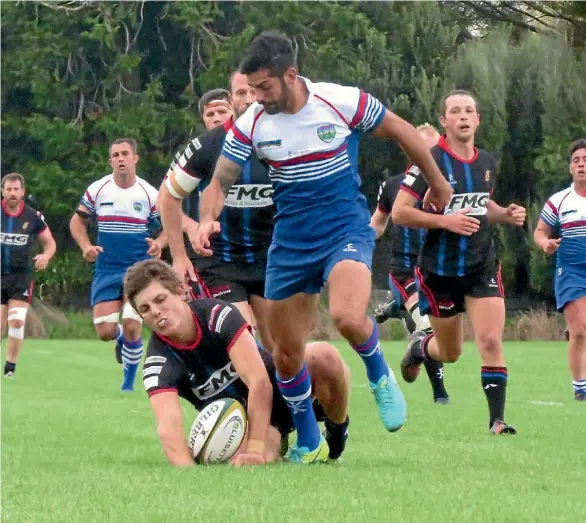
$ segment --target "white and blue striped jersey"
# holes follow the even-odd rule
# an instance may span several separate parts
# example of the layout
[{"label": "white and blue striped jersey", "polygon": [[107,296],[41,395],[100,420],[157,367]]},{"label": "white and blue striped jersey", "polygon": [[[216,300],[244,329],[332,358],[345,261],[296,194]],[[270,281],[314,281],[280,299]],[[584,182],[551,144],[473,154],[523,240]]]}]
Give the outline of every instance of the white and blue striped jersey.
[{"label": "white and blue striped jersey", "polygon": [[97,244],[103,248],[103,252],[96,259],[95,272],[116,272],[125,270],[136,262],[149,258],[147,254],[148,246],[146,239],[149,235],[149,227],[160,228],[159,215],[155,207],[158,191],[146,181],[136,176],[136,183],[128,188],[122,188],[116,185],[112,173],[91,184],[86,190],[81,200],[81,205],[85,206],[96,219],[98,231]]},{"label": "white and blue striped jersey", "polygon": [[577,194],[572,183],[570,187],[553,195],[546,203],[541,214],[541,219],[559,235],[562,240],[557,252],[557,268],[578,270],[586,274],[586,198]]},{"label": "white and blue striped jersey", "polygon": [[273,241],[281,246],[302,250],[311,250],[330,244],[339,236],[354,232],[368,231],[370,216],[365,198],[360,191],[361,181],[358,172],[358,140],[360,132],[372,131],[380,124],[386,111],[385,107],[374,97],[357,88],[327,83],[313,83],[301,77],[310,92],[305,106],[295,114],[280,113],[273,115],[267,114],[262,105],[255,103],[237,121],[227,135],[222,154],[242,167],[254,150],[259,158],[269,166],[269,175],[274,188],[273,199],[277,209]]}]

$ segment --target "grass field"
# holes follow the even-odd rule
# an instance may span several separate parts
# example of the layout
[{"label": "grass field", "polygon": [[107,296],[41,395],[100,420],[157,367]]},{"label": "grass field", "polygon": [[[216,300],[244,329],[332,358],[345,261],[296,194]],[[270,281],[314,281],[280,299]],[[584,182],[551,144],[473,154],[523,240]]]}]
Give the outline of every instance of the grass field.
[{"label": "grass field", "polygon": [[[146,393],[138,381],[134,394],[120,394],[121,369],[115,362],[111,345],[93,341],[26,341],[15,380],[2,380],[2,522],[128,523],[237,522],[476,522],[580,522],[586,512],[586,406],[573,400],[566,364],[564,343],[507,343],[506,348],[509,370],[507,421],[520,429],[517,437],[497,437],[488,435],[486,401],[479,382],[479,360],[473,345],[468,345],[460,362],[447,368],[446,380],[453,404],[446,406],[433,405],[426,377],[411,385],[402,384],[409,405],[408,422],[399,433],[387,434],[379,422],[367,387],[361,362],[345,345],[339,344],[353,371],[352,381],[350,442],[341,463],[307,467],[280,464],[256,469],[233,469],[225,465],[176,471],[167,465],[157,439]],[[387,358],[397,369],[403,344],[389,343],[384,345]],[[196,413],[185,406],[186,427],[192,423]]]}]

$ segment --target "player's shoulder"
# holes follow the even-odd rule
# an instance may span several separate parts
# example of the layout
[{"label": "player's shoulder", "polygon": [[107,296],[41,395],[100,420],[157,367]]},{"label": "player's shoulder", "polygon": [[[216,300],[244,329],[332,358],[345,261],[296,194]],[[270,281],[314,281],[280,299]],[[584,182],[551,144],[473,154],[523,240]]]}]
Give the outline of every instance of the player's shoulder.
[{"label": "player's shoulder", "polygon": [[496,166],[497,162],[495,157],[486,150],[481,148],[477,148],[477,162],[481,162],[484,166],[484,164],[491,166]]},{"label": "player's shoulder", "polygon": [[28,218],[33,217],[38,218],[44,222],[45,218],[43,214],[38,210],[31,206],[27,204],[25,204],[23,210],[23,216]]},{"label": "player's shoulder", "polygon": [[328,82],[316,82],[314,83],[306,79],[304,79],[308,85],[309,89],[315,94],[334,99],[346,99],[349,97],[354,100],[357,100],[360,95],[361,90],[357,87]]},{"label": "player's shoulder", "polygon": [[573,187],[571,186],[555,193],[550,197],[548,201],[557,208],[561,203],[567,197],[573,192]]},{"label": "player's shoulder", "polygon": [[193,300],[189,305],[197,318],[202,329],[206,330],[212,334],[218,335],[223,333],[223,329],[228,322],[225,321],[227,317],[233,318],[239,315],[238,309],[232,304],[219,300],[211,298]]},{"label": "player's shoulder", "polygon": [[111,173],[110,173],[92,182],[87,188],[88,192],[96,192],[98,191],[106,185],[108,185],[112,182],[113,178],[113,174]]},{"label": "player's shoulder", "polygon": [[150,183],[145,179],[141,177],[138,176],[136,177],[137,185],[148,192],[153,193],[158,193],[158,189],[157,189]]},{"label": "player's shoulder", "polygon": [[217,143],[221,144],[225,137],[228,131],[231,127],[233,123],[231,120],[229,124],[223,124],[216,127],[214,129],[208,130],[200,134],[196,137],[190,142],[196,152],[206,147]]},{"label": "player's shoulder", "polygon": [[253,102],[248,108],[233,124],[227,132],[228,136],[237,135],[236,130],[246,134],[248,136],[251,132],[253,127],[258,120],[263,116],[263,120],[271,117],[265,110],[263,106],[257,102]]}]

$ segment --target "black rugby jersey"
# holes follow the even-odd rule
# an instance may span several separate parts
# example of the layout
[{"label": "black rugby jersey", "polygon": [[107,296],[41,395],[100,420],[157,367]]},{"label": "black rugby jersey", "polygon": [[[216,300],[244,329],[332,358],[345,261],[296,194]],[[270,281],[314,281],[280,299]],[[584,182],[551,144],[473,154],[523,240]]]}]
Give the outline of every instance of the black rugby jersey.
[{"label": "black rugby jersey", "polygon": [[[179,346],[159,335],[153,333],[149,342],[143,367],[143,383],[149,396],[166,391],[177,391],[179,395],[200,410],[210,403],[221,398],[233,398],[246,407],[248,400],[248,388],[240,378],[231,362],[229,354],[233,345],[243,331],[249,327],[238,309],[232,305],[215,299],[198,299],[190,303],[194,321],[197,327],[197,339],[192,345],[185,347]],[[276,384],[274,363],[271,354],[259,348],[264,363],[273,385],[273,409],[283,402]]]},{"label": "black rugby jersey", "polygon": [[[210,238],[214,258],[226,262],[250,263],[261,262],[265,263],[273,232],[273,221],[276,211],[272,200],[273,190],[266,166],[253,154],[244,166],[240,177],[231,188],[225,200],[224,208],[218,219],[221,225],[221,232]],[[200,180],[196,190],[202,192],[212,179],[216,163],[221,153],[225,137],[233,122],[229,119],[225,124],[203,134],[191,141],[182,151],[177,154],[171,168],[179,167],[189,175]],[[190,200],[186,209],[188,216],[199,221],[197,201]]]},{"label": "black rugby jersey", "polygon": [[[390,233],[391,267],[400,268],[411,268],[416,266],[419,252],[423,242],[424,234],[424,230],[394,225],[391,218],[388,225],[391,229]],[[378,203],[378,207],[379,211],[387,215],[391,214],[393,205],[402,183],[405,177],[404,173],[392,177],[382,183],[379,190]]]},{"label": "black rugby jersey", "polygon": [[[442,276],[462,276],[480,271],[496,260],[491,230],[487,216],[487,204],[492,192],[496,170],[496,160],[484,150],[475,148],[474,156],[469,160],[461,159],[449,149],[446,139],[442,136],[438,144],[431,149],[431,153],[444,177],[448,180],[454,191],[451,202],[444,210],[444,214],[449,214],[472,207],[470,215],[480,221],[480,229],[469,237],[456,234],[443,229],[431,229],[426,232],[418,263],[421,268]],[[421,200],[427,191],[428,186],[418,167],[413,165],[408,171],[401,188]]]},{"label": "black rugby jersey", "polygon": [[28,274],[32,272],[32,251],[36,239],[47,227],[43,215],[38,211],[22,202],[15,214],[10,214],[7,210],[4,199],[1,206],[0,225],[1,263],[2,267],[1,274],[6,275],[18,273]]}]

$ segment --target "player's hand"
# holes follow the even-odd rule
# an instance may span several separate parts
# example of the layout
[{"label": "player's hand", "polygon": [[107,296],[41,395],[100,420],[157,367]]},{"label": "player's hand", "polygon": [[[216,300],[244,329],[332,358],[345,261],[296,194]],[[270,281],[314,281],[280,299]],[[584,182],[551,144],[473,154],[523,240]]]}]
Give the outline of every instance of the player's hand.
[{"label": "player's hand", "polygon": [[91,245],[82,250],[83,258],[83,259],[89,262],[95,262],[95,261],[97,257],[100,253],[103,253],[103,248],[100,246],[98,246]]},{"label": "player's hand", "polygon": [[198,222],[193,222],[188,224],[184,231],[188,238],[192,247],[195,251],[196,240],[196,236],[199,226]]},{"label": "player's hand", "polygon": [[444,222],[445,220],[444,228],[454,233],[465,236],[469,236],[475,233],[479,230],[480,224],[479,220],[470,216],[466,216],[473,210],[470,207],[461,211],[459,211],[453,214],[444,216]]},{"label": "player's hand", "polygon": [[193,244],[194,250],[199,254],[203,256],[210,256],[214,253],[210,248],[210,236],[220,233],[221,229],[220,223],[216,221],[210,222],[200,222],[198,229],[195,236],[195,241]]},{"label": "player's hand", "polygon": [[561,242],[561,238],[556,238],[558,239],[548,239],[547,242],[542,245],[542,249],[546,254],[551,255],[555,253],[558,249]]},{"label": "player's hand", "polygon": [[231,460],[231,464],[236,467],[248,466],[263,465],[266,463],[264,458],[261,454],[254,452],[246,452],[236,456]]},{"label": "player's hand", "polygon": [[510,220],[510,223],[516,226],[523,226],[526,216],[526,210],[524,207],[514,204],[510,204],[506,210],[508,216]]},{"label": "player's hand", "polygon": [[195,282],[198,281],[192,262],[186,254],[182,255],[173,257],[173,267],[182,282],[186,282],[191,281]]},{"label": "player's hand", "polygon": [[48,265],[50,258],[45,254],[37,254],[33,259],[35,263],[35,270],[40,271],[44,270]]},{"label": "player's hand", "polygon": [[442,178],[441,182],[435,186],[430,185],[424,197],[423,204],[423,209],[430,209],[436,212],[440,212],[450,203],[453,194],[453,190],[451,186],[445,178]]},{"label": "player's hand", "polygon": [[160,244],[158,241],[151,238],[146,238],[146,242],[147,242],[149,247],[146,253],[152,257],[157,259],[161,257],[162,249]]}]

